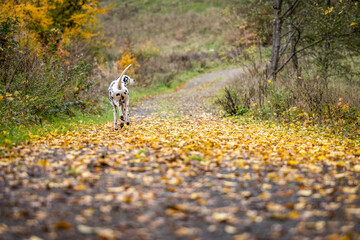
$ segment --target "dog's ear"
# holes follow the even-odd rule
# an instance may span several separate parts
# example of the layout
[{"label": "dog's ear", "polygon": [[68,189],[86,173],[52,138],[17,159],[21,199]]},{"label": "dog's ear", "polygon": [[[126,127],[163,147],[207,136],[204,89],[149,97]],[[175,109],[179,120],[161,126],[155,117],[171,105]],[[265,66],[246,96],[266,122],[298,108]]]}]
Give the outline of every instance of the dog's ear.
[{"label": "dog's ear", "polygon": [[126,84],[128,83],[128,81],[129,77],[125,75],[126,76],[124,76],[122,81]]}]

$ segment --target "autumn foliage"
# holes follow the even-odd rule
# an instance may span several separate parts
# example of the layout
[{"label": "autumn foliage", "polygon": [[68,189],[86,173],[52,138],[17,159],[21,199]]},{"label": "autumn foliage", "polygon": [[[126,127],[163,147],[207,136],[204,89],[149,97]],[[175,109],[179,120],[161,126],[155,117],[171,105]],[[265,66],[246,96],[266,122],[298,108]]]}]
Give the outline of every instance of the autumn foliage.
[{"label": "autumn foliage", "polygon": [[100,8],[98,1],[94,0],[73,1],[69,0],[57,0],[53,1],[43,0],[36,1],[28,0],[21,0],[15,2],[11,0],[6,0],[1,2],[0,20],[2,20],[6,17],[10,17],[14,19],[18,19],[20,27],[18,38],[23,45],[27,44],[39,51],[41,51],[41,47],[47,46],[49,44],[56,44],[52,47],[58,48],[62,44],[68,43],[71,39],[78,38],[89,38],[97,33],[91,28],[97,21],[97,15],[106,13],[106,8]]},{"label": "autumn foliage", "polygon": [[5,129],[13,124],[22,125],[36,122],[42,125],[42,120],[62,113],[72,116],[72,108],[83,110],[87,108],[88,103],[92,101],[89,92],[93,91],[91,87],[94,83],[90,77],[90,73],[92,60],[84,62],[90,58],[86,56],[93,37],[97,34],[95,25],[99,14],[104,14],[107,8],[101,8],[98,1],[92,0],[73,1],[69,0],[57,0],[53,1],[41,0],[22,0],[18,1],[6,0],[0,2],[0,94],[1,124]]},{"label": "autumn foliage", "polygon": [[138,61],[137,62],[137,57],[134,53],[132,49],[129,47],[126,48],[121,50],[120,53],[120,57],[117,63],[120,68],[120,69],[124,70],[125,68],[131,64],[132,66],[132,67],[128,69],[126,74],[130,75],[134,73],[140,67]]}]

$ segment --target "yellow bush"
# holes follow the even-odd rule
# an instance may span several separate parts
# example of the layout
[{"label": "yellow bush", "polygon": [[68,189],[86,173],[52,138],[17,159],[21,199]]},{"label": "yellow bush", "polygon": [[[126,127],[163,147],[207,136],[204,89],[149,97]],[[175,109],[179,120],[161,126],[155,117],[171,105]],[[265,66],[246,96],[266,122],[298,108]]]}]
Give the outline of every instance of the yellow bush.
[{"label": "yellow bush", "polygon": [[[0,20],[3,20],[7,17],[17,17],[20,23],[20,32],[16,35],[21,44],[30,44],[31,48],[36,50],[40,55],[43,51],[47,52],[46,45],[62,41],[63,44],[68,43],[70,39],[77,38],[82,38],[89,39],[96,34],[94,26],[98,18],[97,15],[101,14],[105,14],[108,9],[113,6],[102,8],[97,0],[71,1],[73,0],[39,0],[35,1],[21,0],[16,1],[10,0],[0,1]],[[53,48],[56,46],[50,46]]]},{"label": "yellow bush", "polygon": [[139,64],[137,62],[137,57],[133,54],[129,48],[120,51],[120,58],[117,62],[117,63],[122,70],[126,68],[128,65],[132,64],[132,68],[131,66],[127,71],[127,74],[134,74],[137,69],[139,68]]}]

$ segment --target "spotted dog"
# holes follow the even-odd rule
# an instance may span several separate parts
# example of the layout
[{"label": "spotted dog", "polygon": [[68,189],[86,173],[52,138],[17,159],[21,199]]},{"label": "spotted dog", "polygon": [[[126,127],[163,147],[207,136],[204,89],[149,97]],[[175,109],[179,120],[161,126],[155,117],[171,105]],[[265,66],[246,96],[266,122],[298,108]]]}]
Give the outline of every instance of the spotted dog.
[{"label": "spotted dog", "polygon": [[112,82],[109,87],[109,99],[111,104],[113,108],[114,124],[114,129],[118,131],[117,118],[117,112],[116,108],[120,109],[119,110],[119,117],[121,121],[120,126],[121,129],[124,125],[125,121],[127,125],[131,124],[129,122],[129,112],[128,108],[129,104],[129,91],[127,87],[133,84],[134,84],[135,80],[126,75],[124,75],[127,70],[131,65],[129,65],[122,73],[119,78]]}]

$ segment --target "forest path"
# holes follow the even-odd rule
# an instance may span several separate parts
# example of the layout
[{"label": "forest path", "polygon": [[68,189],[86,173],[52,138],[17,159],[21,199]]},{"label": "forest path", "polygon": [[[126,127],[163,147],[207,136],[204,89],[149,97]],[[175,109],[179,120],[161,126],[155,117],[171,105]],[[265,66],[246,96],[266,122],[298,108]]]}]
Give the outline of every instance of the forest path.
[{"label": "forest path", "polygon": [[232,79],[240,74],[242,70],[240,69],[224,69],[201,75],[189,81],[179,90],[171,93],[163,94],[141,102],[138,106],[132,108],[132,114],[138,118],[144,118],[150,115],[160,117],[180,117],[184,115],[198,117],[211,114],[218,113],[219,107],[214,106],[213,102],[218,92],[226,86]]},{"label": "forest path", "polygon": [[224,70],[204,75],[189,81],[181,90],[147,100],[133,109],[132,124],[114,132],[112,122],[102,125],[96,125],[59,134],[54,133],[35,139],[30,144],[21,144],[5,151],[0,157],[0,239],[60,239],[110,239],[143,240],[202,239],[206,240],[289,239],[360,239],[360,141],[338,137],[301,125],[285,125],[264,123],[246,118],[226,119],[213,114],[214,109],[209,101],[237,70]]}]

